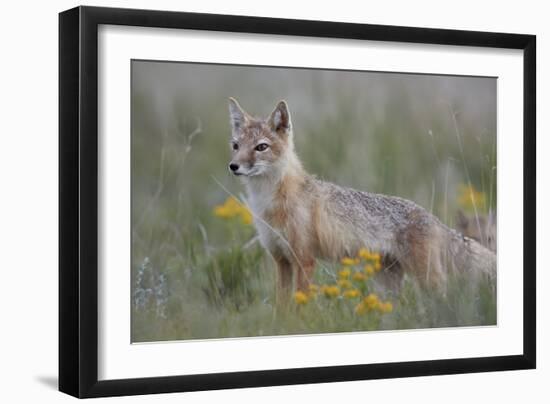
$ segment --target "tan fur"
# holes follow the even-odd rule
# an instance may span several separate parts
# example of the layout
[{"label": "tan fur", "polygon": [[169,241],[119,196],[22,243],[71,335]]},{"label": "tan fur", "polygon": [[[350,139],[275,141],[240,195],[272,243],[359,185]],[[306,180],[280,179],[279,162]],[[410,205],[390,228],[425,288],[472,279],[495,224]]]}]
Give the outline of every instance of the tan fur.
[{"label": "tan fur", "polygon": [[492,251],[496,251],[496,216],[491,212],[486,215],[467,215],[462,210],[458,210],[456,218],[456,226],[459,231],[467,237],[474,239]]},{"label": "tan fur", "polygon": [[[335,261],[347,256],[355,256],[359,249],[365,247],[381,253],[387,266],[387,272],[398,273],[405,272],[416,278],[423,284],[445,290],[448,268],[468,269],[493,275],[496,270],[496,256],[481,245],[444,226],[438,219],[419,206],[405,199],[353,190],[318,180],[305,172],[294,151],[292,127],[288,107],[284,101],[280,102],[267,120],[252,117],[242,110],[234,99],[230,99],[230,113],[233,126],[232,137],[233,158],[230,164],[239,167],[233,173],[242,177],[247,189],[249,202],[262,245],[273,256],[278,268],[278,298],[292,290],[292,278],[298,290],[306,290],[312,278],[316,258]],[[268,144],[264,151],[256,150],[259,144]]]}]

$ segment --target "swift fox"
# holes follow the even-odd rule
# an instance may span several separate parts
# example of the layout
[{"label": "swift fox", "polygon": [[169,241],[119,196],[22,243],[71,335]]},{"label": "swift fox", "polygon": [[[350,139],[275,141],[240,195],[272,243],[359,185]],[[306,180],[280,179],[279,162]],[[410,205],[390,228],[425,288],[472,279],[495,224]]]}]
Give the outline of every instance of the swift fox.
[{"label": "swift fox", "polygon": [[278,271],[278,297],[281,298],[293,289],[293,279],[298,290],[306,290],[312,277],[316,259],[337,261],[346,256],[355,256],[360,248],[366,247],[383,255],[384,272],[391,272],[396,268],[411,275],[427,286],[445,290],[448,271],[455,269],[494,276],[496,272],[496,257],[494,253],[475,241],[444,225],[434,216],[413,202],[402,198],[354,190],[320,180],[306,173],[295,152],[290,112],[286,101],[280,101],[267,119],[255,118],[244,111],[235,99],[229,98],[229,109],[232,132],[230,144],[233,155],[228,167],[233,174],[243,179],[261,244],[275,260]]}]

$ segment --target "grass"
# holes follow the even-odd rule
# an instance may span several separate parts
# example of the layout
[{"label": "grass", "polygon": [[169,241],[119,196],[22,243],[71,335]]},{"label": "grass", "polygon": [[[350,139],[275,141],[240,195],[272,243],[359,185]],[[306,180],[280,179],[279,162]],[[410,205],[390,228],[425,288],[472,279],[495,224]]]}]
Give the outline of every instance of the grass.
[{"label": "grass", "polygon": [[[233,213],[222,211],[218,205],[213,212],[218,218],[228,241],[223,246],[213,247],[208,242],[208,234],[202,233],[202,241],[178,256],[172,256],[164,268],[157,268],[147,256],[139,264],[133,287],[132,341],[151,341],[316,333],[491,325],[496,324],[496,299],[494,284],[483,278],[474,280],[466,274],[451,274],[446,295],[424,289],[411,278],[405,277],[400,290],[388,289],[378,280],[381,267],[380,257],[351,260],[338,264],[322,262],[318,266],[310,293],[296,293],[293,300],[285,306],[275,305],[275,284],[273,263],[258,244],[252,225],[248,219],[243,220],[240,209],[233,207]],[[372,307],[366,305],[372,297]],[[159,259],[166,259],[166,255],[160,255]],[[222,207],[233,205],[226,202]]]},{"label": "grass", "polygon": [[[446,296],[422,288],[410,278],[406,278],[399,292],[381,289],[375,272],[370,281],[354,281],[352,275],[343,278],[338,266],[323,263],[316,272],[314,283],[319,289],[308,294],[302,302],[299,295],[286,307],[277,307],[274,303],[274,268],[258,245],[243,249],[249,229],[243,228],[241,234],[233,239],[232,245],[223,248],[194,251],[180,263],[172,262],[171,270],[157,271],[146,258],[140,267],[148,279],[156,280],[156,284],[145,286],[135,282],[134,291],[142,297],[148,287],[151,291],[144,305],[133,304],[133,341],[155,341],[166,340],[337,332],[488,325],[496,324],[496,298],[493,286],[488,280],[480,279],[474,282],[465,275],[452,275]],[[363,297],[375,294],[380,302],[391,302],[390,312],[373,309],[358,313]],[[343,285],[345,280],[351,284],[348,290],[359,290],[360,296],[346,297],[343,286],[333,295],[322,289]],[[190,271],[179,272],[177,267],[193,262]],[[233,221],[232,226],[246,227],[241,222]],[[163,282],[157,273],[163,273],[166,277]],[[360,269],[351,273],[362,273]]]},{"label": "grass", "polygon": [[[481,215],[496,209],[496,86],[493,79],[273,69],[138,62],[133,62],[132,97],[132,332],[133,342],[273,335],[487,325],[496,324],[496,294],[490,281],[459,275],[451,276],[446,296],[424,289],[407,277],[399,291],[381,288],[376,275],[360,288],[362,297],[345,297],[341,287],[337,296],[327,298],[323,292],[306,296],[307,303],[293,300],[284,308],[274,305],[275,272],[273,263],[255,239],[255,231],[245,213],[231,214],[237,208],[224,205],[228,192],[240,196],[244,188],[227,172],[229,129],[226,98],[233,95],[252,112],[267,116],[279,98],[288,100],[294,124],[296,149],[306,169],[322,178],[346,186],[409,198],[431,211],[451,227],[459,207]],[[314,284],[337,286],[341,264],[318,262]],[[356,310],[363,298],[374,292],[381,303],[390,302],[393,310]]]}]

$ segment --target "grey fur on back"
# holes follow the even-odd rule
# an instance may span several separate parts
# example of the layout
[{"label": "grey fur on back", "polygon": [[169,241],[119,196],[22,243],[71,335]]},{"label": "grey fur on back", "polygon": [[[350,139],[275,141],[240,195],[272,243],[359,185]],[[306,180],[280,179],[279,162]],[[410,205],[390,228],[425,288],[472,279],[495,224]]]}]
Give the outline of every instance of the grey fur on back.
[{"label": "grey fur on back", "polygon": [[[353,231],[358,242],[373,250],[388,254],[399,261],[405,261],[415,245],[407,245],[402,236],[413,228],[420,237],[424,236],[433,243],[438,245],[446,272],[453,271],[472,271],[478,274],[484,274],[492,278],[496,275],[496,255],[476,241],[445,225],[435,216],[417,204],[409,200],[398,197],[361,191],[336,185],[315,179],[316,185],[325,196],[330,213],[336,217]],[[350,246],[350,250],[356,249],[359,245]]]}]

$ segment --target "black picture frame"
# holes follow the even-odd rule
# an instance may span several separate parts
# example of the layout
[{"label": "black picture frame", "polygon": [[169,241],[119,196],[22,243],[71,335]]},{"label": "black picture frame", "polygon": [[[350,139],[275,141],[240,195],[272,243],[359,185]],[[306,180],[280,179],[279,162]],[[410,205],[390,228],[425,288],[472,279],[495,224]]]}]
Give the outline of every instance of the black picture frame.
[{"label": "black picture frame", "polygon": [[[88,7],[78,7],[60,13],[59,18],[59,318],[59,391],[78,397],[96,397],[314,383],[524,369],[533,369],[536,365],[536,128],[536,36],[527,35],[359,24],[176,12]],[[523,111],[524,226],[523,243],[524,258],[523,279],[523,355],[356,365],[189,375],[98,381],[98,112],[98,28],[100,24],[201,30],[382,41],[518,49],[523,51],[524,68]]]}]

